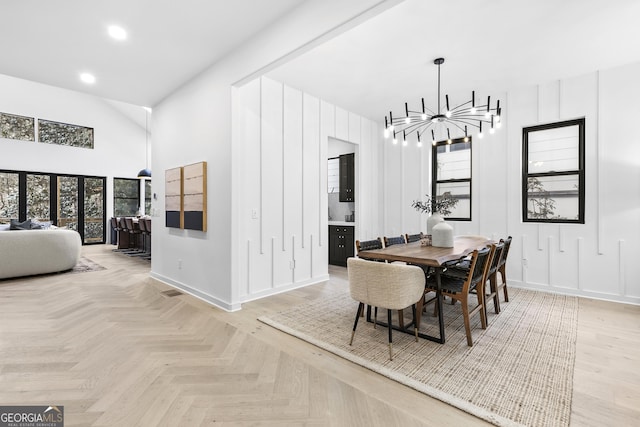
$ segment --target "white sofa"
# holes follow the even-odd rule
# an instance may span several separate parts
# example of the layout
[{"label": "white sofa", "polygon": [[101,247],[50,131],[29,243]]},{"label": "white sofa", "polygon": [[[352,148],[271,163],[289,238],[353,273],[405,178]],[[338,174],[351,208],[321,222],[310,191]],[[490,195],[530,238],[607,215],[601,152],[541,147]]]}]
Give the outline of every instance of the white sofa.
[{"label": "white sofa", "polygon": [[46,230],[24,230],[0,231],[0,279],[57,272],[72,269],[76,264],[80,256],[81,248],[81,240],[78,232],[66,229],[50,229]]}]

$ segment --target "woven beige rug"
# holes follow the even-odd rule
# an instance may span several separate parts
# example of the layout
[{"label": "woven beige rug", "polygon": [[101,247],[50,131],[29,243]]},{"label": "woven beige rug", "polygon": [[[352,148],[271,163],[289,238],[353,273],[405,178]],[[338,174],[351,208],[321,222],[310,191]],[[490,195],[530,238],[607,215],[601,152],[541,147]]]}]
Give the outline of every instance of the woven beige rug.
[{"label": "woven beige rug", "polygon": [[[512,288],[510,292],[510,302],[501,304],[501,313],[497,315],[492,312],[494,306],[489,302],[488,328],[482,331],[477,314],[472,319],[473,347],[467,347],[460,306],[445,305],[446,343],[442,345],[422,339],[417,344],[412,336],[394,330],[393,339],[394,360],[389,362],[387,340],[387,329],[380,326],[376,329],[362,317],[359,323],[353,345],[348,346],[357,306],[346,290],[274,315],[260,317],[259,320],[281,330],[499,426],[569,426],[577,327],[578,303],[575,297]],[[437,336],[437,318],[432,317],[432,304],[423,316],[421,330]],[[377,318],[386,321],[386,310],[380,310]],[[398,316],[393,313],[394,323]]]}]

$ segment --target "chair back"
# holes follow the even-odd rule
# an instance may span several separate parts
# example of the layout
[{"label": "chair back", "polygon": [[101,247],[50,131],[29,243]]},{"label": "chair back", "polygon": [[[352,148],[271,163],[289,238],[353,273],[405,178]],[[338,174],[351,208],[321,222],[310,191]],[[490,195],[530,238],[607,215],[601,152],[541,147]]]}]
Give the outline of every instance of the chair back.
[{"label": "chair back", "polygon": [[395,237],[391,237],[389,238],[385,236],[384,239],[385,247],[387,247],[398,244],[404,244],[406,243],[405,236],[400,235],[402,236]]},{"label": "chair back", "polygon": [[424,295],[425,283],[425,276],[423,270],[417,266],[398,264],[389,264],[370,261],[352,257],[347,259],[347,264],[350,292],[351,297],[355,300],[372,306],[394,310],[401,310],[414,304]]},{"label": "chair back", "polygon": [[120,227],[123,231],[127,231],[128,230],[127,225],[126,219],[125,217],[121,217],[119,221]]},{"label": "chair back", "polygon": [[500,243],[504,243],[504,247],[501,259],[498,265],[498,268],[500,268],[504,265],[505,265],[512,240],[512,236],[508,236],[507,240],[501,238]]},{"label": "chair back", "polygon": [[418,234],[405,234],[405,239],[407,243],[411,243],[414,242],[421,240],[421,239],[423,236],[422,232]]},{"label": "chair back", "polygon": [[138,221],[138,225],[140,232],[145,233],[146,233],[146,223],[144,219],[142,218],[141,217]]},{"label": "chair back", "polygon": [[504,252],[505,244],[501,242],[495,245],[494,253],[492,257],[491,263],[487,274],[487,278],[493,275],[497,270],[502,260]]},{"label": "chair back", "polygon": [[374,240],[363,241],[357,240],[356,243],[356,249],[357,253],[364,250],[381,249],[383,248],[382,242],[380,238],[378,238]]},{"label": "chair back", "polygon": [[110,218],[111,227],[116,230],[118,229],[118,222],[117,218],[113,217]]},{"label": "chair back", "polygon": [[465,282],[466,292],[470,289],[474,288],[477,284],[486,282],[488,270],[495,248],[495,245],[490,245],[480,250],[474,251],[471,260],[469,275]]}]

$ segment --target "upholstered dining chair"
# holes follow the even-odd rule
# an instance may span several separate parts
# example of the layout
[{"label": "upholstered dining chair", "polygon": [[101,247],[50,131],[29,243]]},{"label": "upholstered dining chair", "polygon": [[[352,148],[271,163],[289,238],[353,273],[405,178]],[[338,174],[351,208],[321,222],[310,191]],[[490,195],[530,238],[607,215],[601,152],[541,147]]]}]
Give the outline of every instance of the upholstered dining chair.
[{"label": "upholstered dining chair", "polygon": [[418,331],[416,319],[416,304],[423,295],[425,286],[425,277],[422,269],[416,266],[380,263],[356,258],[348,258],[347,264],[350,294],[353,299],[359,302],[351,336],[350,345],[352,345],[359,318],[361,317],[365,304],[387,309],[389,358],[393,360],[392,341],[392,332],[391,311],[412,307],[415,339],[418,340]]},{"label": "upholstered dining chair", "polygon": [[[376,249],[380,249],[384,248],[382,239],[379,236],[377,239],[373,240],[364,241],[356,240],[356,254],[360,254],[360,251],[367,250]],[[401,308],[398,312],[398,320],[400,327],[404,327],[404,314]],[[378,260],[378,262],[387,262],[382,260]],[[377,308],[375,308],[376,312],[377,315]]]},{"label": "upholstered dining chair", "polygon": [[[495,249],[495,245],[489,245],[481,250],[475,250],[472,254],[470,260],[470,268],[463,277],[456,275],[448,275],[446,272],[440,275],[441,283],[441,291],[443,295],[451,298],[455,301],[459,301],[461,305],[468,347],[473,345],[470,324],[470,317],[476,313],[480,313],[481,324],[482,328],[486,329],[486,315],[484,307],[484,285],[486,281],[488,269]],[[437,287],[434,278],[427,281],[426,291],[436,291]],[[470,296],[475,289],[478,304],[469,308]]]}]

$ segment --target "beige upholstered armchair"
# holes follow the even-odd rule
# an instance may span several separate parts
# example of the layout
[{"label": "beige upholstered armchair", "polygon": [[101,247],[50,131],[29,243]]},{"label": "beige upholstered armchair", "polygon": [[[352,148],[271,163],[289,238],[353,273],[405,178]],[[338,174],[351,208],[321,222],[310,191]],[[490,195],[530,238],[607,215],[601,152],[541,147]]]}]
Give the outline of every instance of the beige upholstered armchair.
[{"label": "beige upholstered armchair", "polygon": [[359,302],[350,343],[352,344],[358,321],[365,304],[375,307],[387,308],[390,359],[392,359],[392,337],[391,314],[392,310],[400,310],[411,306],[413,310],[414,322],[414,333],[417,341],[418,336],[415,304],[423,297],[425,286],[425,275],[421,267],[399,264],[374,262],[356,258],[348,258],[347,263],[351,298]]}]

